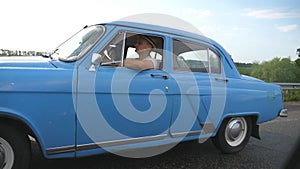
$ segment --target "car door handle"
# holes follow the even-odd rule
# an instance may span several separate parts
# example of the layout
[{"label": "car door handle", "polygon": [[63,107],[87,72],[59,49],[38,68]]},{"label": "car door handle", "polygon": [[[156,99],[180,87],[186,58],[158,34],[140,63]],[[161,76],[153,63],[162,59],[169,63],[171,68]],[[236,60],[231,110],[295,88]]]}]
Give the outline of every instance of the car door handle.
[{"label": "car door handle", "polygon": [[168,75],[164,74],[151,74],[151,77],[163,77],[164,79],[168,79]]},{"label": "car door handle", "polygon": [[226,78],[215,78],[216,81],[222,81],[227,82],[230,81]]}]

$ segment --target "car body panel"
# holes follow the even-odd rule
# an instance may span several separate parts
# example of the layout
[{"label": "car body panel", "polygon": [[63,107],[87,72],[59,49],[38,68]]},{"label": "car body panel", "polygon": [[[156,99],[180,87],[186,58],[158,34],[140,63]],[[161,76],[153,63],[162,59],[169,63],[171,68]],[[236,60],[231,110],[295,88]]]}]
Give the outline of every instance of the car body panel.
[{"label": "car body panel", "polygon": [[[75,113],[72,96],[72,82],[73,70],[71,69],[56,68],[46,59],[40,58],[32,58],[15,59],[18,61],[7,62],[7,59],[1,58],[0,69],[1,72],[0,77],[1,78],[0,87],[1,94],[0,95],[1,104],[0,109],[0,116],[8,116],[19,119],[28,124],[37,137],[43,149],[65,145],[74,145],[75,119]],[[26,59],[26,62],[21,61]]]},{"label": "car body panel", "polygon": [[[112,151],[155,146],[175,143],[188,140],[211,137],[215,135],[221,123],[225,118],[235,116],[254,116],[258,118],[257,124],[274,119],[283,108],[281,88],[277,85],[267,83],[251,77],[240,75],[228,53],[216,42],[206,37],[181,30],[146,24],[126,22],[113,22],[104,24],[106,31],[99,41],[88,51],[82,55],[79,59],[72,62],[66,62],[39,57],[18,57],[0,58],[0,117],[7,117],[16,118],[28,125],[31,129],[40,145],[45,157],[50,158],[85,156]],[[155,35],[160,37],[164,40],[163,66],[161,70],[155,70],[137,71],[122,67],[115,67],[95,65],[91,62],[93,54],[100,51],[120,32],[133,32],[139,34]],[[194,72],[178,72],[173,70],[173,51],[172,42],[176,38],[203,45],[217,53],[220,58],[222,71],[218,74]]]}]

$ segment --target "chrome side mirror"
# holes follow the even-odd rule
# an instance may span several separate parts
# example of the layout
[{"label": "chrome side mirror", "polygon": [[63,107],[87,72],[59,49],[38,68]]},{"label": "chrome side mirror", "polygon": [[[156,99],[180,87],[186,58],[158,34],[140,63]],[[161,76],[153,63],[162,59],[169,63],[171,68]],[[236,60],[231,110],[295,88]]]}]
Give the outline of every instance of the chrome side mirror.
[{"label": "chrome side mirror", "polygon": [[93,53],[91,61],[92,64],[99,64],[102,60],[102,56],[101,55],[97,53]]},{"label": "chrome side mirror", "polygon": [[91,60],[91,66],[89,68],[90,73],[91,72],[95,72],[96,70],[97,65],[99,65],[102,60],[102,56],[101,55],[97,53],[93,53]]}]

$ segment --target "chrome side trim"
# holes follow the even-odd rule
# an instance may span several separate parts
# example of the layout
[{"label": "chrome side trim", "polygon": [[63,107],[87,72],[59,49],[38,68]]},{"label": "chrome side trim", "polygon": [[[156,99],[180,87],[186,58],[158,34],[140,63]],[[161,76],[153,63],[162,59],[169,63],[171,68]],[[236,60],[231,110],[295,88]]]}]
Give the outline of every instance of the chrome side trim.
[{"label": "chrome side trim", "polygon": [[109,141],[99,142],[97,143],[85,144],[74,146],[67,146],[51,148],[47,149],[46,152],[49,156],[50,155],[73,152],[77,151],[93,149],[103,147],[115,146],[129,144],[144,142],[151,141],[159,140],[164,139],[167,135],[168,134],[164,134],[160,135],[152,136],[133,138],[125,139]]},{"label": "chrome side trim", "polygon": [[203,130],[199,130],[197,131],[193,131],[185,132],[171,133],[170,132],[171,137],[175,138],[179,137],[183,137],[190,136],[198,135],[202,134]]},{"label": "chrome side trim", "polygon": [[200,123],[201,127],[202,127],[203,133],[211,133],[215,131],[216,129],[215,125],[213,123],[209,122],[205,123]]},{"label": "chrome side trim", "polygon": [[106,147],[122,145],[129,144],[144,142],[151,141],[159,140],[164,139],[167,135],[168,134],[165,134],[161,135],[151,136],[143,137],[133,138],[117,140],[109,141],[100,142],[96,143],[86,144],[78,145],[77,148],[78,151],[84,150],[93,149],[101,147]]},{"label": "chrome side trim", "polygon": [[175,138],[180,137],[193,136],[197,135],[210,133],[214,132],[216,128],[215,127],[213,123],[207,122],[209,123],[200,123],[200,125],[202,128],[202,130],[192,131],[183,132],[173,133],[170,132],[171,137]]},{"label": "chrome side trim", "polygon": [[74,146],[62,146],[64,147],[60,147],[50,148],[46,150],[46,152],[49,156],[50,155],[65,153],[74,152],[76,151],[76,147]]}]

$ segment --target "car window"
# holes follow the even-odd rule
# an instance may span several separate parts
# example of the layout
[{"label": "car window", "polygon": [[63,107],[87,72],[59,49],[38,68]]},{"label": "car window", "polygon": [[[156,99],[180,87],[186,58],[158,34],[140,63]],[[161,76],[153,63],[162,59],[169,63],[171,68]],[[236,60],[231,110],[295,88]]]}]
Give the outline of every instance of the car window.
[{"label": "car window", "polygon": [[103,50],[101,50],[100,55],[102,56],[102,60],[105,62],[108,61],[106,62],[111,61],[109,62],[121,61],[123,55],[123,51],[124,33],[121,32],[119,33],[113,37],[111,41],[105,46]]},{"label": "car window", "polygon": [[175,71],[188,72],[192,72],[213,73],[221,73],[221,64],[220,57],[213,51],[207,47],[203,45],[197,44],[192,43],[179,40],[173,40],[173,67]]},{"label": "car window", "polygon": [[85,27],[81,30],[72,36],[64,42],[57,47],[52,53],[52,57],[57,58],[62,61],[70,62],[75,61],[79,59],[88,51],[92,48],[103,35],[105,31],[105,27],[101,25],[92,25],[94,26]]},{"label": "car window", "polygon": [[154,44],[154,46],[151,51],[150,53],[150,57],[156,60],[159,66],[157,67],[162,70],[163,53],[164,45],[163,47],[164,41],[162,37],[137,33],[125,32],[121,32],[116,35],[112,39],[100,52],[100,55],[103,57],[102,62],[104,62],[103,66],[107,65],[111,66],[113,64],[108,64],[112,62],[117,63],[121,63],[117,65],[122,67],[123,63],[122,65],[123,60],[128,59],[136,59],[140,58],[136,51],[135,46],[136,45],[138,36],[146,36],[152,40]]},{"label": "car window", "polygon": [[215,52],[210,49],[209,50],[209,55],[210,71],[211,73],[220,74],[221,72],[221,62],[220,58]]}]

